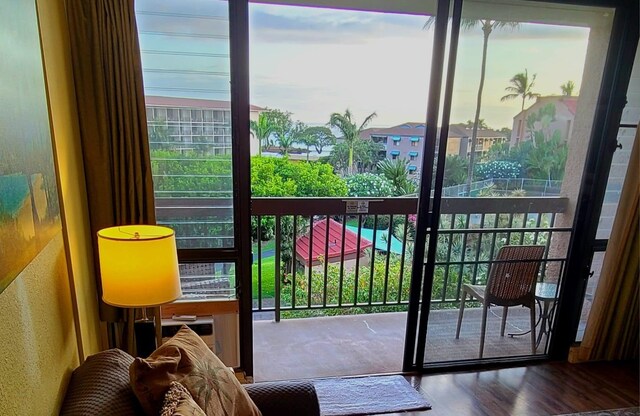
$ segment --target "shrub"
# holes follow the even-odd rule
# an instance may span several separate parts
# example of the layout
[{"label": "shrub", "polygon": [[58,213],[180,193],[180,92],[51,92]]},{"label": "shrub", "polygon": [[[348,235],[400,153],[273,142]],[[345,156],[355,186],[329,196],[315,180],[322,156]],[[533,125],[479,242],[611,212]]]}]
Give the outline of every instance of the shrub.
[{"label": "shrub", "polygon": [[504,160],[494,161],[476,165],[475,175],[478,180],[482,180],[496,178],[517,178],[521,176],[522,168],[521,164],[517,162]]}]

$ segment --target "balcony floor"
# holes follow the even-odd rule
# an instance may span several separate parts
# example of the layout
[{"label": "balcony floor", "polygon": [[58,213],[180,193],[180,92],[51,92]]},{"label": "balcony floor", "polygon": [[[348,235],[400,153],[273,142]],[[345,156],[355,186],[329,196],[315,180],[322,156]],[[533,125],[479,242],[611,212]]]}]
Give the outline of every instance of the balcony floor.
[{"label": "balcony floor", "polygon": [[[401,371],[407,312],[398,312],[313,318],[287,319],[277,323],[271,320],[254,320],[254,381],[264,381],[397,372]],[[458,309],[431,311],[426,354],[426,360],[431,362],[478,358],[482,309],[478,308],[466,308],[460,338],[455,339]],[[502,308],[491,308],[488,314],[484,358],[530,355],[530,335],[518,337],[499,337]],[[528,308],[512,307],[509,311],[505,333],[526,331],[530,328]],[[543,337],[537,353],[544,352],[546,337]]]}]

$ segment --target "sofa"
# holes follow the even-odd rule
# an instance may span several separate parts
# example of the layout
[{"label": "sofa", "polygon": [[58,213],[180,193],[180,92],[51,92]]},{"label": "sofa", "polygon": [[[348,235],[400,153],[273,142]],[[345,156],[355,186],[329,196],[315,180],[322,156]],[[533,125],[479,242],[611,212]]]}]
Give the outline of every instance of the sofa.
[{"label": "sofa", "polygon": [[[91,356],[73,372],[63,403],[60,414],[66,416],[106,415],[123,416],[145,415],[150,413],[144,411],[132,389],[130,368],[136,359],[125,352],[117,349],[111,349]],[[273,416],[304,415],[313,416],[320,415],[318,400],[313,383],[305,381],[283,381],[242,385],[255,405],[263,416]]]}]

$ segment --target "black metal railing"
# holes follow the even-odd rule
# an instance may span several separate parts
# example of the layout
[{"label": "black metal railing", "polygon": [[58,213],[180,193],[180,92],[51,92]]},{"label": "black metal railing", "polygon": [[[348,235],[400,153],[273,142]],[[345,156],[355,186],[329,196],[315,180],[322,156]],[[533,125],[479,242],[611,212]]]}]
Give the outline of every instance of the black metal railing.
[{"label": "black metal railing", "polygon": [[[417,202],[415,198],[368,199],[362,198],[253,198],[252,205],[255,240],[267,242],[268,250],[263,248],[264,243],[256,244],[254,255],[254,312],[274,312],[277,321],[283,311],[308,311],[337,308],[391,307],[408,303],[408,295]],[[441,211],[432,302],[437,307],[454,306],[460,299],[462,283],[481,284],[486,282],[489,267],[500,246],[508,244],[533,244],[545,246],[545,254],[539,279],[556,279],[560,276],[565,258],[563,249],[552,250],[553,245],[562,247],[562,241],[568,241],[570,228],[555,227],[556,215],[565,212],[568,202],[565,197],[523,198],[444,198]],[[355,241],[355,250],[345,250],[349,243],[348,232]],[[368,204],[366,211],[363,205],[358,212],[358,202]]]}]

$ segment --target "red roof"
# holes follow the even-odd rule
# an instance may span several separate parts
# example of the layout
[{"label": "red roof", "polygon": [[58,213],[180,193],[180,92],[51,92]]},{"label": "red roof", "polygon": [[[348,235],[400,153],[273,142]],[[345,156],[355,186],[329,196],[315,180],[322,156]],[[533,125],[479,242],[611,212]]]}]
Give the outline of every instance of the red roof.
[{"label": "red roof", "polygon": [[[185,98],[157,96],[145,96],[145,104],[148,106],[175,107],[201,108],[212,109],[231,109],[230,101]],[[250,105],[250,111],[261,111],[265,109],[254,105]]]},{"label": "red roof", "polygon": [[[335,258],[341,258],[342,240],[343,227],[342,224],[330,218],[329,223],[329,242],[327,252],[325,254],[326,232],[326,220],[317,220],[313,226],[312,262],[316,262],[321,258],[326,258],[330,261]],[[308,265],[309,261],[309,236],[302,236],[297,239],[296,244],[296,254],[298,259]],[[345,231],[344,252],[345,256],[351,255],[357,253],[357,234],[347,228]],[[372,243],[368,240],[361,237],[360,242],[360,253],[367,248],[372,247]]]},{"label": "red roof", "polygon": [[570,112],[574,115],[576,114],[577,102],[578,101],[577,97],[568,97],[570,98],[566,98],[562,99],[562,101]]}]

